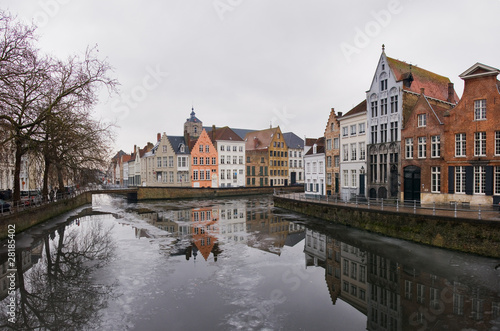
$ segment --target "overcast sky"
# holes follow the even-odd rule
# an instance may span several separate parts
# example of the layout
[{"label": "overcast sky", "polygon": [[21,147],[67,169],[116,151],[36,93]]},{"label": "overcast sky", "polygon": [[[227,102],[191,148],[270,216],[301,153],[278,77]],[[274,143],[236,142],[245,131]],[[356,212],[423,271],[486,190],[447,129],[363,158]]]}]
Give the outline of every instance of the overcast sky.
[{"label": "overcast sky", "polygon": [[343,1],[321,0],[312,1],[256,0],[147,0],[141,1],[109,0],[42,0],[36,1],[2,0],[2,7],[24,21],[38,23],[39,47],[45,52],[63,58],[76,53],[83,53],[87,46],[98,45],[100,57],[107,59],[114,68],[114,75],[120,82],[120,94],[110,97],[104,92],[94,113],[97,117],[118,123],[115,147],[131,153],[134,144],[144,146],[148,141],[155,142],[157,132],[165,132],[169,135],[182,135],[184,123],[194,106],[197,117],[207,126],[214,125],[253,129],[264,129],[278,124],[284,133],[291,131],[302,137],[317,137],[323,135],[331,108],[345,113],[365,98],[365,92],[370,86],[381,51],[381,45],[385,43],[387,55],[448,77],[454,82],[458,95],[462,95],[463,83],[457,76],[477,62],[500,68],[499,12],[500,0],[468,1],[403,1]]}]

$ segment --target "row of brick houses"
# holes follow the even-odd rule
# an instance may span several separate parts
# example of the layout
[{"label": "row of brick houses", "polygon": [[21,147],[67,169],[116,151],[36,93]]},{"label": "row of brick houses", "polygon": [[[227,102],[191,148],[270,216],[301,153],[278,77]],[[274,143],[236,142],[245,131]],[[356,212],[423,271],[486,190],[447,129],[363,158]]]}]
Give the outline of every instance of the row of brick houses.
[{"label": "row of brick houses", "polygon": [[[456,94],[453,83],[448,78],[387,56],[383,47],[370,87],[366,93],[366,99],[345,114],[331,110],[324,135],[325,170],[314,167],[318,161],[313,160],[315,152],[310,149],[305,156],[306,193],[312,195],[337,195],[345,200],[362,197],[419,201],[423,203],[443,203],[454,202],[470,204],[495,205],[500,202],[500,83],[497,79],[500,70],[478,62],[458,76],[464,81],[464,90],[461,100]],[[324,186],[315,185],[323,181],[317,175],[323,175]]]},{"label": "row of brick houses", "polygon": [[227,127],[203,127],[202,121],[197,118],[193,109],[184,126],[184,136],[173,136],[157,133],[156,144],[148,143],[143,149],[136,146],[131,154],[127,154],[122,151],[118,152],[112,160],[109,171],[111,183],[122,186],[225,187],[287,186],[293,184],[304,184],[303,165],[303,140],[292,132],[282,133],[279,126],[263,130],[235,129]]}]

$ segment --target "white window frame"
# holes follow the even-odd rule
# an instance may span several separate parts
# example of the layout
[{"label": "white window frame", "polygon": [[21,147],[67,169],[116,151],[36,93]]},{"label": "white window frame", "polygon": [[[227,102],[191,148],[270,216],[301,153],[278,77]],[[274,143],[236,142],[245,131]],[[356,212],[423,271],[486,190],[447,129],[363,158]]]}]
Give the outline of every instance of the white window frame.
[{"label": "white window frame", "polygon": [[483,195],[485,194],[485,184],[486,178],[485,167],[483,166],[474,166],[474,194]]},{"label": "white window frame", "polygon": [[426,158],[426,138],[425,136],[423,137],[418,137],[418,157],[419,159],[423,159]]},{"label": "white window frame", "polygon": [[431,136],[431,158],[438,158],[441,156],[440,149],[441,146],[440,141],[440,135],[434,135],[436,136]]},{"label": "white window frame", "polygon": [[406,138],[405,141],[405,158],[408,159],[413,159],[414,155],[414,149],[413,142],[413,138]]},{"label": "white window frame", "polygon": [[474,156],[486,156],[486,132],[475,132],[474,135]]},{"label": "white window frame", "polygon": [[466,133],[459,133],[455,134],[455,157],[465,157],[466,155]]},{"label": "white window frame", "polygon": [[483,99],[479,100],[475,100],[474,103],[474,120],[486,120],[486,99]]},{"label": "white window frame", "polygon": [[417,115],[418,123],[418,127],[426,127],[426,124],[427,120],[426,122],[427,117],[426,115],[428,114],[424,113],[423,114],[419,114]]},{"label": "white window frame", "polygon": [[431,192],[434,193],[440,193],[441,191],[441,174],[440,167],[431,167]]},{"label": "white window frame", "polygon": [[455,193],[465,194],[466,190],[466,174],[465,167],[463,166],[456,166],[455,169]]}]

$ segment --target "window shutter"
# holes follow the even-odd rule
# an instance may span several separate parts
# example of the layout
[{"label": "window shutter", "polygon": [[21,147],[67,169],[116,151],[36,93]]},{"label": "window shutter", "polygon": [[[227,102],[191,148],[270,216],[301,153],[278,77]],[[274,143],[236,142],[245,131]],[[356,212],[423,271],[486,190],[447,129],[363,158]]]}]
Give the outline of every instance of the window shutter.
[{"label": "window shutter", "polygon": [[471,166],[467,166],[465,167],[466,181],[465,186],[466,194],[468,195],[472,195],[473,193],[474,176],[473,175],[473,167]]},{"label": "window shutter", "polygon": [[493,189],[494,177],[493,166],[486,166],[485,169],[485,194],[489,196],[493,195]]},{"label": "window shutter", "polygon": [[455,178],[454,173],[454,169],[456,169],[452,166],[449,166],[448,169],[448,193],[452,194],[455,193],[454,180]]}]

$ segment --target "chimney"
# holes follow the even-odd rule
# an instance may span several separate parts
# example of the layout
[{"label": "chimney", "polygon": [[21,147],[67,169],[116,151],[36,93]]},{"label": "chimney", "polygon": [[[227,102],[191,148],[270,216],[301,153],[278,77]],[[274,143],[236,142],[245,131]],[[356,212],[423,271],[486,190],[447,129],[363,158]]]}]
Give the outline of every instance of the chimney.
[{"label": "chimney", "polygon": [[451,103],[453,103],[455,102],[454,97],[455,93],[454,88],[454,84],[450,82],[449,84],[448,82],[448,96],[447,101]]},{"label": "chimney", "polygon": [[420,88],[420,94],[423,95],[425,91],[425,88]]},{"label": "chimney", "polygon": [[160,141],[161,139],[161,133],[157,133],[157,141]]},{"label": "chimney", "polygon": [[337,118],[338,117],[342,117],[343,113],[344,112],[338,112]]},{"label": "chimney", "polygon": [[133,153],[136,153],[137,147],[138,146],[134,145],[134,149]]}]

